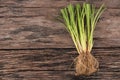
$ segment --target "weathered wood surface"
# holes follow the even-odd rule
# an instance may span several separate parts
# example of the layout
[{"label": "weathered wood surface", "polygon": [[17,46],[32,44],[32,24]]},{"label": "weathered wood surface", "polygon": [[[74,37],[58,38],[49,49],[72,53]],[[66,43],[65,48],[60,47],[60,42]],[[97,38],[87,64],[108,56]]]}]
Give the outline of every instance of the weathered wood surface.
[{"label": "weathered wood surface", "polygon": [[[65,26],[55,19],[58,17],[59,11],[61,9],[50,8],[49,10],[46,8],[10,8],[6,7],[0,9],[0,17],[1,15],[0,22],[0,49],[3,49],[8,48],[6,49],[13,48],[55,48],[53,47],[60,48],[73,48],[74,46],[72,41],[68,33],[65,29]],[[120,10],[118,9],[107,9],[104,13],[100,19],[98,24],[97,25],[94,35],[95,40],[95,44],[94,47],[120,47],[120,25],[120,14],[119,16]]]},{"label": "weathered wood surface", "polygon": [[[0,0],[0,80],[119,80],[120,78],[120,23],[120,0]],[[92,50],[93,55],[97,58],[100,63],[100,70],[96,73],[90,76],[85,77],[87,76],[75,77],[74,74],[74,70],[73,65],[70,69],[70,66],[77,54],[72,41],[68,33],[65,29],[63,24],[56,20],[60,12],[59,12],[61,8],[65,7],[66,5],[70,3],[75,4],[79,3],[81,4],[84,2],[89,2],[97,6],[97,7],[104,3],[107,8],[106,10],[101,17],[98,23],[94,34],[94,38],[95,42],[93,52]]]},{"label": "weathered wood surface", "polygon": [[0,78],[2,80],[118,80],[120,79],[119,74],[120,76],[119,72],[100,72],[96,74],[94,74],[90,76],[83,76],[77,77],[73,75],[75,73],[72,71],[21,71],[17,72],[17,71],[15,72],[11,72],[10,74],[10,72],[3,77]]},{"label": "weathered wood surface", "polygon": [[90,76],[86,77],[78,77],[78,78],[74,76],[74,70],[72,65],[72,67],[70,66],[77,53],[75,49],[50,49],[32,50],[1,50],[0,53],[0,76],[1,80],[84,80],[82,79],[89,80],[119,80],[120,78],[120,50],[119,50],[120,48],[113,48],[109,49],[93,49],[92,54],[97,58],[100,63],[100,68],[98,72]]},{"label": "weathered wood surface", "polygon": [[[37,8],[30,8],[16,7],[0,7],[0,17],[8,17],[6,18],[13,17],[18,17],[16,18],[21,17],[31,17],[40,16],[44,16],[50,19],[51,18],[55,20],[56,17],[60,15],[57,15],[60,13],[60,9],[63,9],[61,8],[43,8],[45,7]],[[120,17],[120,13],[119,15],[120,11],[120,9],[114,9],[106,8],[106,9],[103,15],[102,16],[102,17],[106,17],[109,18],[109,16],[116,17]]]},{"label": "weathered wood surface", "polygon": [[3,7],[9,6],[10,8],[10,6],[15,7],[57,7],[55,8],[59,7],[63,7],[70,3],[74,4],[78,3],[89,2],[92,4],[96,4],[94,5],[99,6],[104,3],[106,6],[106,7],[113,8],[120,8],[120,0],[0,0],[0,6]]},{"label": "weathered wood surface", "polygon": [[[71,3],[84,2],[84,0],[79,1],[71,0],[70,1],[66,0],[40,0],[42,1],[36,0],[0,0],[0,2],[1,6],[4,5],[5,7],[0,7],[0,49],[7,49],[12,48],[10,49],[29,48],[72,48],[74,47],[73,43],[70,38],[70,37],[65,29],[63,24],[56,20],[57,16],[58,17],[60,9],[59,7],[65,6],[67,4],[71,2]],[[94,47],[120,47],[120,35],[119,37],[120,31],[120,22],[119,24],[120,18],[120,9],[107,9],[102,16],[99,22],[95,31],[94,37],[95,39],[95,43]],[[90,0],[92,2],[98,5],[99,4],[101,4],[101,2],[106,2],[108,5],[120,7],[116,4],[119,4],[119,0],[100,0],[96,1]]]}]

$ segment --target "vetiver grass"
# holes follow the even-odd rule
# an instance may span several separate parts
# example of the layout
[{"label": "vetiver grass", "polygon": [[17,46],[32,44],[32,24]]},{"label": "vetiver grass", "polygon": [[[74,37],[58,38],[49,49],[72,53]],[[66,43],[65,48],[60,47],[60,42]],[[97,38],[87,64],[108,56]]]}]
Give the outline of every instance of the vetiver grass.
[{"label": "vetiver grass", "polygon": [[93,45],[94,41],[93,43],[93,33],[95,29],[96,23],[97,25],[98,20],[103,12],[104,10],[104,5],[101,5],[99,9],[96,9],[95,6],[87,3],[84,3],[81,7],[80,4],[78,4],[74,6],[71,4],[66,7],[67,8],[61,9],[62,18],[64,21],[64,23],[66,27],[65,27],[71,36],[72,39],[79,54],[79,56],[75,59],[75,63],[76,75],[89,75],[97,71],[99,66],[99,64],[97,60],[92,56],[91,52]]}]

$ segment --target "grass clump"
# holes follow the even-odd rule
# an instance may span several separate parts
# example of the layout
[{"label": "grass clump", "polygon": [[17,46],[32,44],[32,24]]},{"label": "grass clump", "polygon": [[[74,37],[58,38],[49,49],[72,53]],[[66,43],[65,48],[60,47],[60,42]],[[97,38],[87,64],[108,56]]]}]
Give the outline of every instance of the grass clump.
[{"label": "grass clump", "polygon": [[91,52],[93,45],[93,33],[97,22],[104,10],[104,5],[101,5],[99,9],[96,9],[95,6],[87,3],[84,3],[81,7],[80,4],[78,4],[74,6],[71,4],[69,5],[65,8],[61,9],[62,18],[64,21],[64,23],[66,27],[65,27],[71,36],[72,39],[79,54],[76,58],[75,61],[75,65],[76,75],[89,75],[97,71],[99,66],[99,64],[97,60],[93,56],[91,53]]}]

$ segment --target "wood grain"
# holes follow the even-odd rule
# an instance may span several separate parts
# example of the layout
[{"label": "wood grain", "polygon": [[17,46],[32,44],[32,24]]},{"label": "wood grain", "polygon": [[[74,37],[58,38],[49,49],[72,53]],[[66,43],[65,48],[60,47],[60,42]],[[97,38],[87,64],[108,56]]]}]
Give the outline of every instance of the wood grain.
[{"label": "wood grain", "polygon": [[[47,79],[51,80],[55,80],[56,77],[57,79],[58,80],[62,79],[69,80],[76,80],[74,76],[74,72],[73,65],[70,69],[70,66],[73,60],[77,54],[75,49],[42,49],[40,50],[6,50],[8,51],[2,50],[0,52],[1,56],[0,57],[0,77],[4,80],[14,80],[15,78],[18,80],[18,79],[25,80],[35,80],[33,79],[40,80],[47,80]],[[83,79],[100,80],[119,80],[120,70],[120,52],[119,48],[114,48],[112,49],[93,49],[92,53],[93,53],[100,63],[100,70],[96,73],[90,76],[86,77],[80,77],[77,79]]]},{"label": "wood grain", "polygon": [[[59,9],[54,9],[50,8],[50,10],[49,10],[42,8],[32,8],[34,9],[28,8],[13,8],[13,12],[10,8],[10,11],[8,8],[2,8],[1,11],[0,10],[1,14],[0,16],[3,18],[0,18],[0,49],[3,49],[8,48],[6,49],[13,48],[54,48],[56,45],[56,48],[73,48],[74,46],[72,41],[68,33],[65,29],[65,26],[57,20],[56,19],[59,13]],[[95,40],[95,44],[94,47],[120,47],[120,35],[119,37],[120,31],[120,24],[119,22],[120,18],[120,14],[119,16],[120,10],[118,9],[107,9],[102,16],[99,21],[96,28],[94,35]],[[41,10],[45,9],[44,10],[44,11]],[[23,10],[21,11],[18,10]],[[3,12],[2,10],[3,9]],[[52,14],[53,13],[55,14]]]},{"label": "wood grain", "polygon": [[[120,23],[120,0],[0,0],[0,80],[119,80],[120,78]],[[65,30],[64,25],[57,20],[58,16],[60,13],[60,9],[64,7],[70,3],[73,4],[78,4],[78,3],[82,4],[84,2],[88,2],[95,5],[97,7],[104,3],[106,8],[107,8],[99,20],[99,21],[95,30],[94,37],[94,47],[92,52],[95,57],[97,58],[100,63],[100,67],[99,71],[89,76],[85,76],[75,77],[74,74],[74,70],[73,65],[71,66],[73,60],[77,55],[74,45],[67,31]]]},{"label": "wood grain", "polygon": [[60,10],[60,8],[25,8],[19,7],[21,8],[17,7],[19,8],[13,7],[0,7],[0,17],[30,17],[41,16],[52,17],[50,18],[56,17]]},{"label": "wood grain", "polygon": [[6,76],[5,77],[1,77],[2,80],[119,80],[120,77],[118,76],[120,75],[119,72],[103,72],[105,73],[100,72],[96,74],[89,76],[83,76],[77,77],[73,75],[75,73],[72,71],[23,71],[19,72],[14,72],[6,74]]},{"label": "wood grain", "polygon": [[[35,8],[31,8],[17,7],[0,7],[0,17],[8,17],[6,18],[11,17],[25,17],[29,16],[27,17],[41,16],[45,16],[53,18],[58,17],[60,13],[60,9],[63,9],[61,8],[55,8],[57,7],[51,8],[43,8],[45,7],[37,8],[39,7]],[[113,16],[116,17],[120,17],[120,13],[119,15],[120,11],[120,9],[112,9],[106,8],[104,13],[105,14],[101,16],[106,17]]]},{"label": "wood grain", "polygon": [[70,3],[74,4],[79,3],[88,2],[94,4],[96,4],[96,6],[99,6],[104,3],[106,6],[106,7],[111,8],[120,8],[120,1],[118,0],[0,0],[0,6],[3,7],[5,6],[12,7],[10,6],[15,7],[64,7],[68,4]]}]

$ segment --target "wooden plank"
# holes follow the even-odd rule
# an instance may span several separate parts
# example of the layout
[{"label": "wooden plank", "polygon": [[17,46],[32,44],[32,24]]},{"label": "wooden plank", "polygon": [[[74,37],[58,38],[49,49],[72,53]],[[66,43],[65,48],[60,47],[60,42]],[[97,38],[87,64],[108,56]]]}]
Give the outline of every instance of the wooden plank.
[{"label": "wooden plank", "polygon": [[[0,49],[7,49],[12,48],[10,49],[17,48],[54,48],[56,45],[56,48],[73,48],[74,46],[72,41],[68,33],[65,29],[63,24],[56,20],[56,18],[58,15],[58,9],[49,10],[47,11],[47,9],[42,12],[40,11],[41,9],[43,10],[45,8],[36,8],[32,10],[33,9],[27,8],[14,8],[18,10],[21,9],[23,10],[23,13],[19,13],[20,12],[12,10],[14,11],[9,10],[5,12],[3,9],[3,13],[1,10],[1,14],[0,16],[3,18],[0,18]],[[99,23],[97,25],[94,35],[95,40],[95,44],[94,47],[120,47],[120,35],[119,37],[120,31],[120,25],[119,20],[120,22],[120,17],[119,13],[120,13],[119,9],[108,9],[102,16],[100,19]],[[46,12],[50,12],[47,15]],[[55,12],[53,15],[52,12]],[[38,9],[38,12],[35,11],[37,11]],[[19,12],[17,13],[15,12]],[[28,13],[28,17],[27,15]],[[27,12],[24,12],[25,11]],[[52,15],[54,16],[51,16]]]},{"label": "wooden plank", "polygon": [[[68,4],[69,1],[65,0],[33,0],[35,1],[31,0],[1,0],[0,2],[0,6],[6,6],[19,7],[62,7]],[[54,4],[53,5],[53,3],[54,3]]]},{"label": "wooden plank", "polygon": [[[31,70],[35,71],[40,70],[73,70],[73,68],[69,68],[72,66],[70,66],[73,60],[77,55],[77,53],[75,49],[42,49],[40,50],[19,50],[13,51],[15,50],[7,51],[0,51],[1,56],[0,57],[0,65],[1,63],[0,71],[9,71],[7,72],[15,71],[24,70],[22,71],[27,70]],[[114,72],[118,71],[119,73],[120,69],[120,57],[119,59],[120,54],[120,50],[118,49],[112,50],[114,49],[109,50],[111,49],[104,50],[106,49],[94,49],[92,53],[93,53],[93,55],[97,58],[100,63],[100,71],[110,71],[112,70]]]},{"label": "wooden plank", "polygon": [[[60,12],[61,11],[59,10],[63,8],[29,8],[17,7],[18,8],[14,7],[0,7],[0,17],[18,17],[31,16],[31,17],[34,16],[46,16],[51,17],[49,16],[54,17],[55,17],[59,16]],[[103,16],[104,18],[104,15],[108,17],[110,16],[119,17],[120,17],[120,13],[119,15],[120,11],[119,9],[106,9]]]},{"label": "wooden plank", "polygon": [[89,76],[83,76],[77,77],[73,75],[75,73],[72,71],[22,71],[20,72],[14,72],[6,74],[4,77],[1,77],[2,80],[119,80],[120,77],[119,74],[120,76],[119,72],[114,72],[116,73],[112,72],[103,72],[105,73],[100,72],[97,74],[96,74]]},{"label": "wooden plank", "polygon": [[0,6],[3,6],[1,7],[5,6],[12,7],[10,6],[15,7],[64,7],[68,4],[71,3],[75,4],[78,3],[82,4],[84,2],[89,2],[96,5],[96,6],[100,6],[101,4],[105,3],[106,7],[113,8],[120,8],[120,1],[118,0],[0,0]]},{"label": "wooden plank", "polygon": [[93,53],[100,63],[100,70],[96,73],[90,76],[84,77],[86,76],[79,77],[75,77],[74,75],[74,71],[73,66],[71,69],[70,66],[72,62],[73,58],[73,57],[77,56],[76,50],[74,49],[50,49],[32,50],[16,50],[0,51],[1,56],[0,57],[0,78],[3,80],[23,80],[35,80],[33,79],[40,80],[65,80],[79,80],[83,79],[94,80],[101,80],[99,79],[106,80],[119,80],[120,76],[120,57],[119,59],[120,53],[120,49],[118,48],[114,48],[112,49],[93,49],[92,53]]},{"label": "wooden plank", "polygon": [[[88,3],[94,4],[97,7],[101,6],[102,4],[104,4],[106,8],[116,8],[119,9],[120,8],[120,0],[83,0],[84,2],[88,2]],[[72,3],[72,4],[77,4],[77,3],[80,3],[81,4],[81,2],[79,2],[79,0],[70,0],[70,3]],[[80,1],[81,1],[81,0]]]},{"label": "wooden plank", "polygon": [[60,10],[61,9],[53,8],[21,8],[7,7],[0,7],[0,17],[28,17],[26,16],[31,17],[38,16],[42,16],[53,17],[51,18],[58,16],[58,14]]}]

